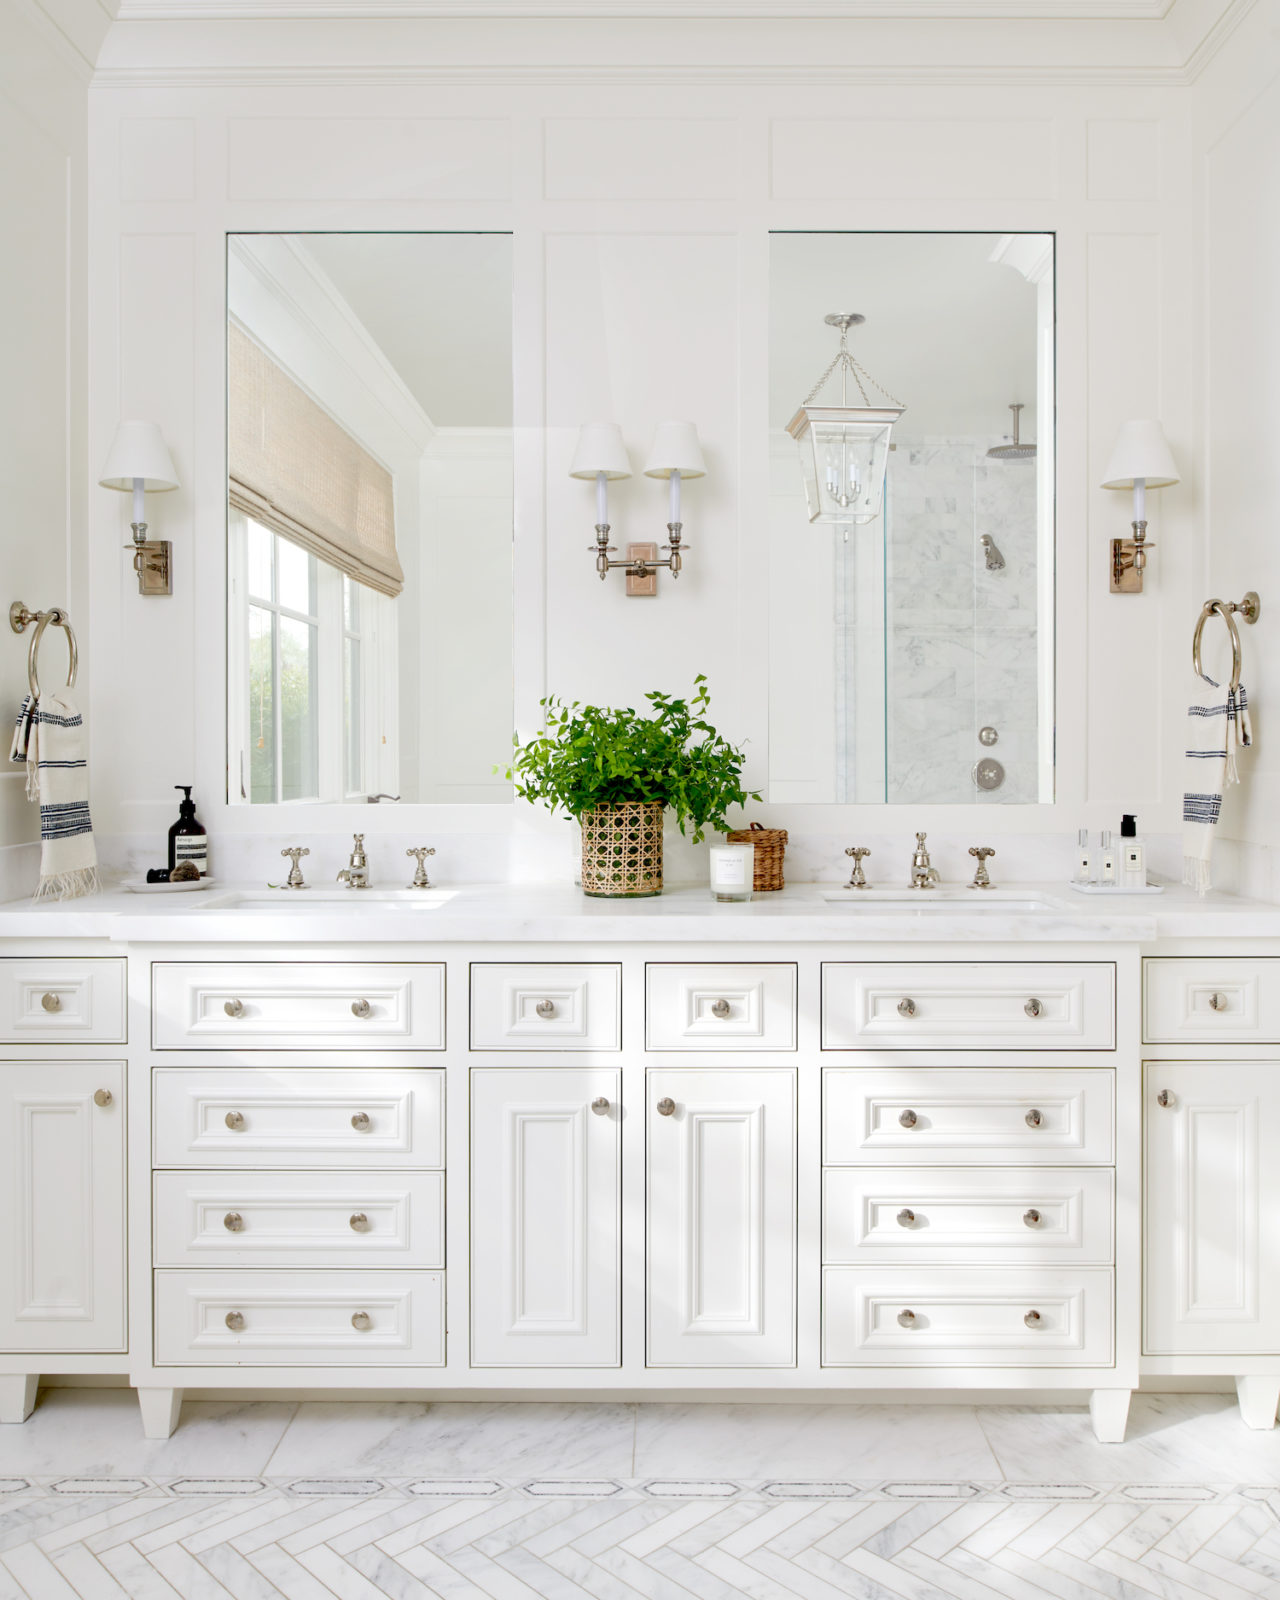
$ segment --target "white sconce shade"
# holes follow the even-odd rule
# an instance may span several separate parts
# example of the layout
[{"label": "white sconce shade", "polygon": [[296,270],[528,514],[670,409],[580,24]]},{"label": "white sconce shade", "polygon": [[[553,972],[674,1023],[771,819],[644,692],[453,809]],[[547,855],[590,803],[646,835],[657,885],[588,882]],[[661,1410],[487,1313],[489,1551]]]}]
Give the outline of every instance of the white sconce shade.
[{"label": "white sconce shade", "polygon": [[144,421],[124,421],[119,423],[99,480],[100,486],[125,492],[135,491],[139,479],[144,492],[175,490],[179,485],[174,465],[158,424]]},{"label": "white sconce shade", "polygon": [[1168,487],[1180,483],[1180,475],[1159,421],[1155,420],[1127,421],[1121,429],[1111,455],[1102,486],[1109,489],[1131,489],[1137,480],[1143,480],[1148,488]]},{"label": "white sconce shade", "polygon": [[698,438],[696,426],[693,422],[668,421],[658,425],[644,471],[647,477],[667,479],[675,473],[688,480],[706,475],[706,468]]},{"label": "white sconce shade", "polygon": [[608,480],[626,479],[632,475],[631,465],[619,426],[611,422],[595,422],[582,425],[570,469],[570,476],[577,479],[593,479],[602,474]]}]

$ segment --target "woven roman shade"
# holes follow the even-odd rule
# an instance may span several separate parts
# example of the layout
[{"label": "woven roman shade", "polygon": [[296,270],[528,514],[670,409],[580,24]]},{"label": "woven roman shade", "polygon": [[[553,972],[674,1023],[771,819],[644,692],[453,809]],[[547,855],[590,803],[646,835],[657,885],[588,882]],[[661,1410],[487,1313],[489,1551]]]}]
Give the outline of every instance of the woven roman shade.
[{"label": "woven roman shade", "polygon": [[234,324],[229,328],[229,454],[230,500],[234,507],[367,586],[393,597],[401,592],[404,580],[396,549],[393,484],[391,476],[351,435],[300,388],[253,340]]}]

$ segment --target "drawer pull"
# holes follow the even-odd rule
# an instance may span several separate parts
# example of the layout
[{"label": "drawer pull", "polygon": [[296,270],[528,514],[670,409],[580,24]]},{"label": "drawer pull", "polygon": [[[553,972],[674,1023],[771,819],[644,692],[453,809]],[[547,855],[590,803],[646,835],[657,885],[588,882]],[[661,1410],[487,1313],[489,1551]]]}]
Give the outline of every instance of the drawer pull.
[{"label": "drawer pull", "polygon": [[897,1318],[899,1325],[905,1328],[910,1328],[916,1325],[916,1314],[911,1309],[905,1309],[898,1313]]},{"label": "drawer pull", "polygon": [[60,997],[55,993],[49,991],[42,995],[41,1002],[42,1008],[48,1013],[55,1013],[59,1011],[61,1007],[61,1002]]},{"label": "drawer pull", "polygon": [[111,1105],[113,1100],[112,1092],[108,1089],[100,1088],[93,1093],[94,1104],[100,1108],[104,1108]]},{"label": "drawer pull", "polygon": [[243,1131],[247,1122],[243,1113],[237,1110],[231,1110],[226,1113],[224,1120],[226,1127],[235,1132]]},{"label": "drawer pull", "polygon": [[351,1318],[351,1325],[357,1332],[366,1332],[372,1330],[373,1322],[371,1317],[366,1311],[356,1311]]},{"label": "drawer pull", "polygon": [[610,1102],[608,1098],[604,1096],[600,1096],[591,1101],[591,1108],[592,1112],[599,1116],[604,1116],[608,1114],[610,1110]]},{"label": "drawer pull", "polygon": [[240,1311],[231,1311],[226,1314],[225,1323],[226,1327],[234,1333],[242,1332],[246,1324],[244,1316]]},{"label": "drawer pull", "polygon": [[537,1003],[535,1010],[537,1015],[544,1020],[548,1020],[556,1016],[556,1006],[554,1001],[550,999],[543,999]]},{"label": "drawer pull", "polygon": [[1035,1227],[1039,1225],[1042,1219],[1041,1214],[1037,1209],[1032,1208],[1024,1212],[1022,1220],[1027,1227]]},{"label": "drawer pull", "polygon": [[1228,1009],[1229,1002],[1227,996],[1220,992],[1214,992],[1209,999],[1209,1004],[1212,1010],[1216,1012],[1224,1011]]},{"label": "drawer pull", "polygon": [[676,1110],[676,1105],[673,1099],[669,1097],[664,1097],[658,1101],[656,1109],[661,1116],[668,1117],[672,1116]]},{"label": "drawer pull", "polygon": [[1025,1002],[1024,1009],[1027,1016],[1032,1019],[1040,1017],[1043,1011],[1043,1006],[1041,1001],[1037,998],[1030,998]]},{"label": "drawer pull", "polygon": [[731,1012],[730,1002],[726,999],[720,998],[715,1001],[710,1008],[713,1015],[718,1019],[724,1019],[728,1018]]},{"label": "drawer pull", "polygon": [[357,1112],[351,1116],[351,1125],[353,1129],[359,1132],[366,1132],[370,1130],[371,1126],[371,1118],[366,1112]]},{"label": "drawer pull", "polygon": [[351,1009],[353,1015],[360,1019],[366,1019],[372,1015],[372,1006],[367,999],[361,998],[352,1002]]},{"label": "drawer pull", "polygon": [[224,1012],[229,1018],[240,1019],[244,1017],[246,1008],[243,1001],[238,998],[232,998],[224,1002]]},{"label": "drawer pull", "polygon": [[897,1213],[896,1220],[899,1226],[906,1228],[913,1226],[916,1220],[915,1212],[908,1208],[905,1208]]},{"label": "drawer pull", "polygon": [[1171,1091],[1166,1089],[1160,1091],[1157,1096],[1157,1103],[1163,1108],[1172,1108],[1176,1103],[1176,1098]]},{"label": "drawer pull", "polygon": [[1028,1311],[1023,1318],[1025,1324],[1028,1328],[1033,1329],[1039,1326],[1042,1320],[1041,1315],[1038,1311],[1033,1309]]},{"label": "drawer pull", "polygon": [[1032,1109],[1027,1112],[1024,1119],[1028,1127],[1033,1129],[1038,1128],[1042,1125],[1043,1121],[1042,1113],[1037,1109]]},{"label": "drawer pull", "polygon": [[352,1230],[359,1233],[369,1232],[370,1228],[369,1220],[366,1213],[356,1212],[349,1217],[349,1225]]},{"label": "drawer pull", "polygon": [[223,1220],[224,1229],[235,1234],[243,1231],[244,1225],[243,1217],[240,1213],[232,1211],[225,1214]]},{"label": "drawer pull", "polygon": [[913,1017],[916,1013],[916,1005],[913,999],[903,997],[898,1003],[897,1008],[898,1012],[902,1017],[907,1018]]},{"label": "drawer pull", "polygon": [[918,1122],[917,1114],[912,1109],[906,1109],[900,1113],[898,1120],[900,1124],[904,1129],[908,1129],[916,1127]]}]

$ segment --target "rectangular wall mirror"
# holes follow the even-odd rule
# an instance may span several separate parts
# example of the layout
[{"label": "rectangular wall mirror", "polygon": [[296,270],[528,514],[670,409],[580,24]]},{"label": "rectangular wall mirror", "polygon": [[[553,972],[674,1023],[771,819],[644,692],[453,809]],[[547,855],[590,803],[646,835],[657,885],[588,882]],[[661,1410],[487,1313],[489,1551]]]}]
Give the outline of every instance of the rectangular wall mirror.
[{"label": "rectangular wall mirror", "polygon": [[[1054,242],[1051,235],[955,233],[778,233],[771,238],[770,341],[770,801],[862,804],[1038,803],[1053,800],[1054,698]],[[842,335],[852,362],[840,359]]]},{"label": "rectangular wall mirror", "polygon": [[509,234],[239,234],[228,239],[228,795],[231,803],[510,802],[510,787],[491,770],[509,752],[512,723],[512,254]]}]

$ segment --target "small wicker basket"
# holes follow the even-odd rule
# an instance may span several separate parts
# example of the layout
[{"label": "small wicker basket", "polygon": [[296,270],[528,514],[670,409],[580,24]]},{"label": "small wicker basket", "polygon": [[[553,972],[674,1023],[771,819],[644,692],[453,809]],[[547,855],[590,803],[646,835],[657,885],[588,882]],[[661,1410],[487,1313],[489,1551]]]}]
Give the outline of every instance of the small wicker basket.
[{"label": "small wicker basket", "polygon": [[599,805],[583,813],[579,819],[582,838],[581,878],[583,893],[590,897],[647,897],[661,894],[663,886],[663,803],[655,801]]},{"label": "small wicker basket", "polygon": [[738,844],[752,843],[754,848],[753,892],[781,890],[784,886],[784,857],[789,833],[783,829],[768,829],[758,822],[753,822],[748,829],[730,831],[726,836],[728,842]]}]

